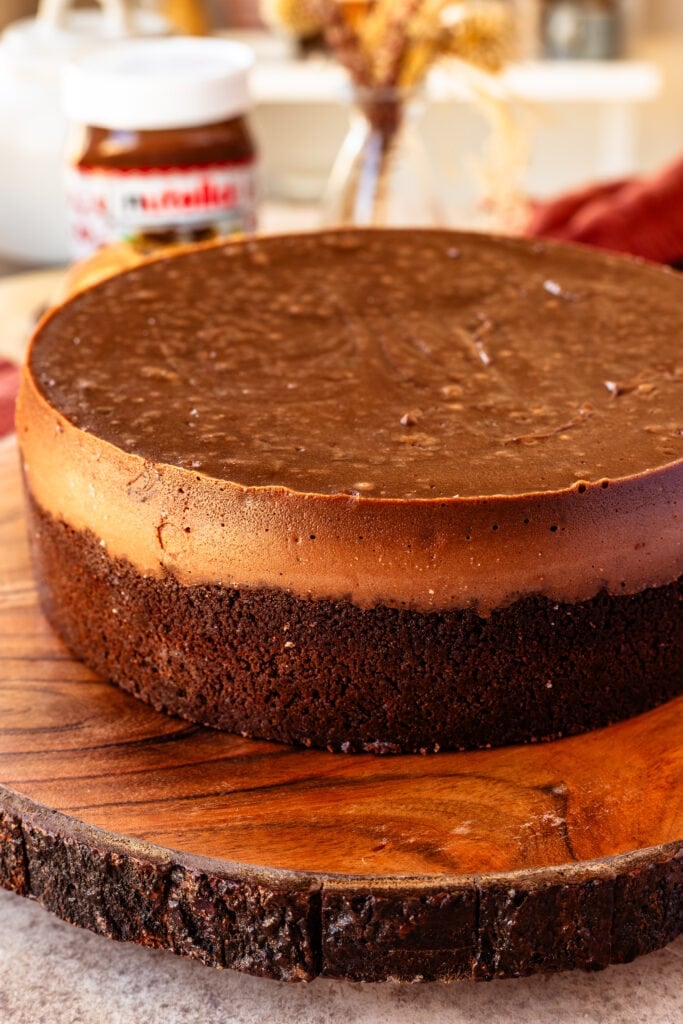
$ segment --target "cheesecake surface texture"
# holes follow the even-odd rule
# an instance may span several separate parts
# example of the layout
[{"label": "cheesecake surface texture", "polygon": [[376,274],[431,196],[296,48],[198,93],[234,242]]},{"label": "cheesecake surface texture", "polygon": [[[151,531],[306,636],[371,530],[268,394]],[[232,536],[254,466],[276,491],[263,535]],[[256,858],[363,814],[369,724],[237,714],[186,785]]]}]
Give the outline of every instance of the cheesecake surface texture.
[{"label": "cheesecake surface texture", "polygon": [[352,750],[403,751],[530,741],[586,730],[644,710],[683,690],[680,578],[683,570],[683,435],[682,408],[683,278],[657,267],[589,250],[444,231],[342,231],[217,245],[143,264],[79,294],[46,317],[34,338],[22,384],[17,425],[31,512],[34,557],[46,612],[69,645],[98,671],[162,709],[245,734]]}]

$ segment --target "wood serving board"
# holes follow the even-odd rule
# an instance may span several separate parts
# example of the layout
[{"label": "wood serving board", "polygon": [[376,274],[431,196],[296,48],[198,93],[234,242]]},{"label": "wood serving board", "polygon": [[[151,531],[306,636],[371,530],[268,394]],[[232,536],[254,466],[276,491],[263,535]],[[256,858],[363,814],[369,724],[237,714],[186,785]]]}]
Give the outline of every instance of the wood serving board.
[{"label": "wood serving board", "polygon": [[358,980],[489,978],[580,967],[593,969],[632,959],[673,939],[683,930],[683,698],[636,719],[591,734],[550,744],[466,753],[388,757],[330,754],[228,736],[159,714],[98,678],[71,657],[40,613],[28,556],[15,442],[0,445],[0,883],[38,901],[68,921],[115,938],[173,950],[211,964],[278,978],[307,979],[320,975]]}]

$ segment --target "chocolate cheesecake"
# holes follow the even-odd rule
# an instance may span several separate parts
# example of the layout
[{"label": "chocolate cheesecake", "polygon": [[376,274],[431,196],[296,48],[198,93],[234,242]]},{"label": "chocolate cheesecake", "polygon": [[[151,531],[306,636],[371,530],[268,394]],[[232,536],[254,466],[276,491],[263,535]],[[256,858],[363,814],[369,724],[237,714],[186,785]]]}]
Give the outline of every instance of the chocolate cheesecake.
[{"label": "chocolate cheesecake", "polygon": [[44,610],[71,649],[95,670],[159,709],[244,735],[350,751],[433,751],[550,739],[598,727],[649,709],[683,691],[681,350],[683,345],[683,280],[676,274],[632,260],[575,248],[443,231],[343,231],[222,244],[149,262],[86,290],[46,316],[32,341],[16,418],[26,483],[33,554]]}]

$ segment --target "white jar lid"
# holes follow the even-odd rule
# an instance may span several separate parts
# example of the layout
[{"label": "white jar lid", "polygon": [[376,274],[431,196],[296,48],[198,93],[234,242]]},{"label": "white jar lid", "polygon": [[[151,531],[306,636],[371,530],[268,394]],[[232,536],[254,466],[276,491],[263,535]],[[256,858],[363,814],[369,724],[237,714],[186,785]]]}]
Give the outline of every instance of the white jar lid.
[{"label": "white jar lid", "polygon": [[66,67],[63,78],[63,107],[68,118],[78,123],[111,129],[147,130],[180,128],[219,122],[243,114],[249,105],[248,74],[253,62],[252,52],[244,44],[222,39],[187,37],[131,40],[104,47],[76,59]]}]

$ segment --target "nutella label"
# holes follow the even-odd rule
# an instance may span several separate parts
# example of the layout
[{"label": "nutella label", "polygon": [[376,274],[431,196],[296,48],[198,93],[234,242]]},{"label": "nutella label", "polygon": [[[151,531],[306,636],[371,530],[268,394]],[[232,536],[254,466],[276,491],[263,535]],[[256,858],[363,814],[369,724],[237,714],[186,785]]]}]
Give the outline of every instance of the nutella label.
[{"label": "nutella label", "polygon": [[254,232],[256,225],[255,165],[253,161],[184,168],[156,168],[148,170],[125,170],[70,166],[67,171],[67,197],[72,255],[74,259],[86,258],[102,246],[121,241],[160,243],[195,241],[205,238]]}]

